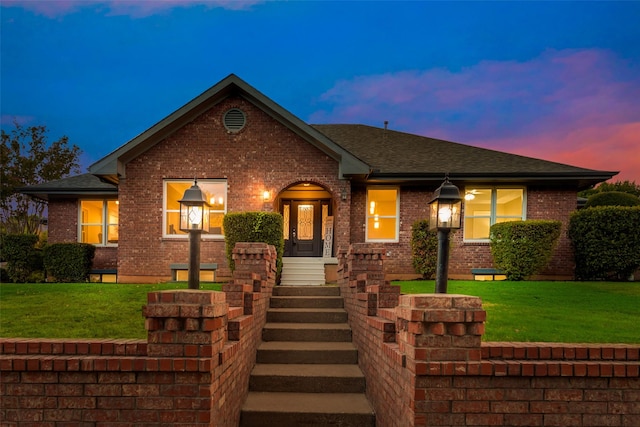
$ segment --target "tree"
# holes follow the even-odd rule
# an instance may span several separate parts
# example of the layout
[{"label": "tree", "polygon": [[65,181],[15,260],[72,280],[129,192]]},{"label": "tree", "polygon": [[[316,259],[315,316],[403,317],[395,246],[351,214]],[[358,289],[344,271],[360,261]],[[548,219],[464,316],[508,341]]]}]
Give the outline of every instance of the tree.
[{"label": "tree", "polygon": [[80,148],[75,145],[69,145],[68,137],[64,136],[51,144],[47,144],[46,136],[47,130],[45,126],[36,126],[24,127],[14,121],[15,129],[8,133],[2,130],[0,156],[2,167],[0,173],[0,220],[3,231],[12,234],[37,234],[41,220],[43,219],[46,207],[46,202],[31,198],[18,192],[19,188],[64,178],[71,173],[79,173],[79,162]]},{"label": "tree", "polygon": [[595,194],[606,192],[610,192],[614,191],[628,193],[640,197],[640,184],[636,184],[635,181],[630,181],[619,181],[612,183],[606,182],[602,183],[596,187],[579,192],[577,196],[587,198]]}]

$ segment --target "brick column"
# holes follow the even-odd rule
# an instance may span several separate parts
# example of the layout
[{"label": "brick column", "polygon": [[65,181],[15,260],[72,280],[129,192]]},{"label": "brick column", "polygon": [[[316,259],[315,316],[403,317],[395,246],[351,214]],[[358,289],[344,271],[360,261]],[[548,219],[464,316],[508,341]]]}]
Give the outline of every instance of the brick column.
[{"label": "brick column", "polygon": [[148,294],[148,303],[144,308],[143,313],[146,318],[146,328],[148,332],[148,356],[159,357],[209,357],[220,352],[224,344],[227,319],[228,305],[225,300],[225,294],[219,292],[192,290],[172,290],[166,291],[152,292]]},{"label": "brick column", "polygon": [[479,361],[481,357],[481,339],[484,332],[484,322],[486,318],[486,313],[482,308],[482,303],[480,297],[450,294],[415,294],[400,296],[400,305],[396,308],[397,318],[398,343],[401,352],[405,353],[408,359],[430,362],[435,361]]}]

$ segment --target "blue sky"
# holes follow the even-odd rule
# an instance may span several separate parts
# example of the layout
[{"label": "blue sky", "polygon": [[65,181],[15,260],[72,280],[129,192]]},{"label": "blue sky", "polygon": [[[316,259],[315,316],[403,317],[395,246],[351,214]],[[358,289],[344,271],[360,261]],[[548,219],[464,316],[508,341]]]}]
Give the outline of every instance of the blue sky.
[{"label": "blue sky", "polygon": [[382,127],[386,119],[391,129],[596,169],[622,171],[614,180],[640,180],[640,2],[533,2],[247,1],[1,0],[1,125],[9,131],[14,123],[48,126],[51,141],[65,135],[83,150],[82,163],[86,167],[161,120],[232,72],[307,123],[361,123]]}]

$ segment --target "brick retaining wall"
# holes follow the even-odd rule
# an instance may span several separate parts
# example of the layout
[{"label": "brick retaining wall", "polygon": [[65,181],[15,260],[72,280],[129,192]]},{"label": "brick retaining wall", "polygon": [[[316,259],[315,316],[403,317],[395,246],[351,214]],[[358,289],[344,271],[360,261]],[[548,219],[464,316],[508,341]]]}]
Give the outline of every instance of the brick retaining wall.
[{"label": "brick retaining wall", "polygon": [[248,391],[248,376],[255,362],[256,349],[260,342],[270,295],[275,282],[276,249],[265,244],[239,243],[233,251],[237,268],[233,282],[225,286],[227,292],[188,290],[152,292],[144,309],[148,340],[72,340],[32,339],[0,339],[0,425],[5,426],[104,425],[141,426],[179,425],[204,426],[236,426],[239,421],[240,410]]},{"label": "brick retaining wall", "polygon": [[461,295],[445,294],[400,295],[398,288],[384,281],[385,250],[370,244],[357,244],[339,252],[338,279],[347,309],[355,343],[359,350],[359,363],[367,379],[367,394],[374,407],[378,426],[468,426],[472,425],[531,426],[640,426],[640,345],[590,345],[547,343],[481,343],[486,315],[479,298]]}]

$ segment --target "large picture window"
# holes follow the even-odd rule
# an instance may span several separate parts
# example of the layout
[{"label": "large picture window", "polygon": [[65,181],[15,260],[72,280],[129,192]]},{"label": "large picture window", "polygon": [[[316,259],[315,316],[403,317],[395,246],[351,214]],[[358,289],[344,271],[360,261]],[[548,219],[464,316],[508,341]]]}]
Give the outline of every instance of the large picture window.
[{"label": "large picture window", "polygon": [[399,192],[398,188],[367,188],[366,240],[376,242],[398,242],[399,212]]},{"label": "large picture window", "polygon": [[80,200],[80,207],[79,229],[78,240],[80,242],[103,246],[110,245],[116,245],[118,242],[118,223],[119,219],[118,200]]},{"label": "large picture window", "polygon": [[523,188],[504,188],[484,187],[482,188],[469,188],[465,189],[464,214],[464,241],[489,241],[491,224],[525,219],[525,192]]},{"label": "large picture window", "polygon": [[[179,201],[183,196],[185,191],[193,185],[193,179],[186,179],[184,180],[165,180],[164,185],[163,208],[163,237],[168,238],[186,238],[188,234],[180,230],[180,205]],[[203,238],[212,237],[222,237],[224,233],[223,228],[223,220],[227,207],[227,184],[226,180],[216,180],[198,179],[198,184],[204,196],[210,205],[210,215],[209,222],[210,230],[208,234],[203,234]]]}]

